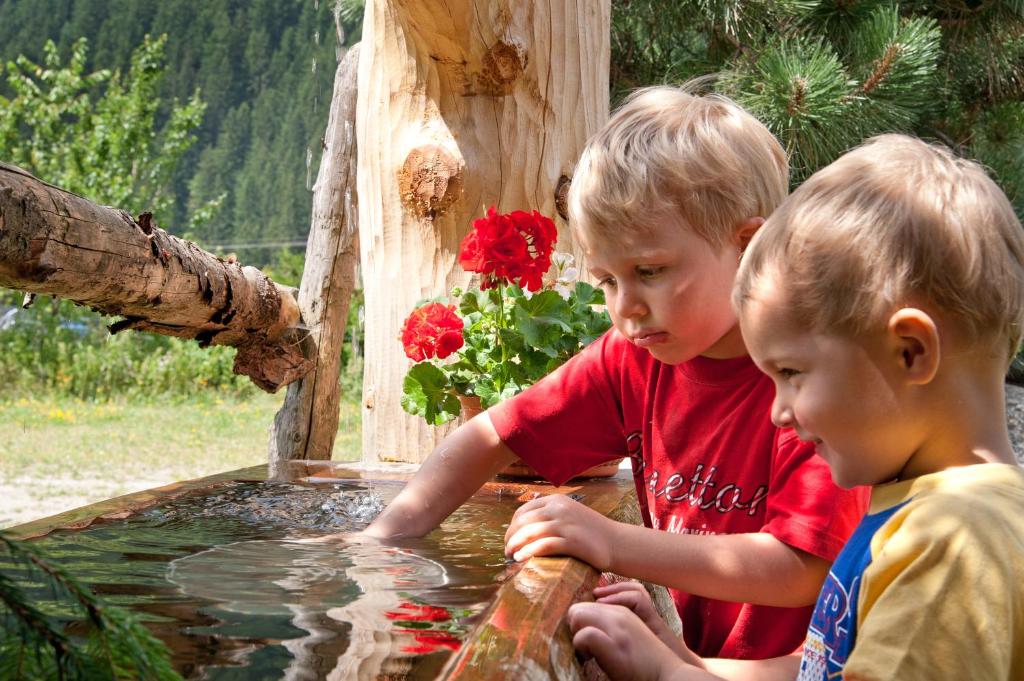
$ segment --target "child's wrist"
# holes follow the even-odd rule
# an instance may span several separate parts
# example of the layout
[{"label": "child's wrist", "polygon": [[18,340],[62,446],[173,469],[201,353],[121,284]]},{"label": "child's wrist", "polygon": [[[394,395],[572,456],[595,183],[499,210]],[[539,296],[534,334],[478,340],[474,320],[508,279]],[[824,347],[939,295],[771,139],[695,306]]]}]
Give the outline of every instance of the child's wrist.
[{"label": "child's wrist", "polygon": [[618,549],[624,546],[625,534],[624,530],[630,527],[626,524],[607,518],[608,528],[606,536],[607,564],[600,571],[623,575],[621,561],[616,558],[624,552]]}]

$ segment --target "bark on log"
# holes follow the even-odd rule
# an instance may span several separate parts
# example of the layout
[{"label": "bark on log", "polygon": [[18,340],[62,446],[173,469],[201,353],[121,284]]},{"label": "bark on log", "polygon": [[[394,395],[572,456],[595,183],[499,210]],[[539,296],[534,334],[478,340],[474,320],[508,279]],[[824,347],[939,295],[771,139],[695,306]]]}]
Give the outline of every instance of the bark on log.
[{"label": "bark on log", "polygon": [[132,329],[197,340],[202,345],[226,345],[238,348],[234,371],[250,377],[259,387],[270,392],[302,376],[312,364],[302,356],[298,343],[299,310],[290,289],[279,286],[256,269],[228,262],[158,228],[147,212],[135,219],[125,211],[100,205],[41,181],[20,168],[0,162],[0,286],[69,299],[105,314],[125,317],[109,327],[112,333]]},{"label": "bark on log", "polygon": [[[420,462],[448,429],[429,427],[400,408],[403,376],[409,365],[397,340],[402,322],[418,300],[445,294],[454,286],[466,286],[470,277],[456,265],[457,247],[473,221],[492,203],[500,210],[535,209],[555,218],[557,192],[563,190],[587,138],[607,119],[610,0],[531,2],[512,0],[450,0],[444,3],[374,0],[367,2],[359,73],[357,122],[362,270],[367,313],[363,416],[364,459]],[[557,219],[560,249],[581,256],[563,220]]]},{"label": "bark on log", "polygon": [[310,356],[315,358],[315,366],[305,377],[289,385],[284,403],[276,416],[270,439],[270,475],[278,476],[282,463],[292,459],[330,459],[339,421],[339,368],[346,321],[358,263],[357,205],[355,191],[356,161],[355,129],[356,83],[359,48],[357,44],[349,50],[338,66],[321,162],[313,192],[313,209],[304,270],[298,298],[299,310],[309,329]]}]

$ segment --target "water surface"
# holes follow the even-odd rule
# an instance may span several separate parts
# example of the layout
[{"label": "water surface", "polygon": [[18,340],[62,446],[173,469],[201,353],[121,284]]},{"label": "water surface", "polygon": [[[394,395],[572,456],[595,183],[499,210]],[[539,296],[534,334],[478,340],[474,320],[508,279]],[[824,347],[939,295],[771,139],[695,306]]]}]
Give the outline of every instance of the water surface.
[{"label": "water surface", "polygon": [[[81,531],[57,531],[35,543],[107,601],[132,608],[172,650],[175,668],[188,679],[266,679],[433,678],[469,630],[498,587],[497,579],[504,573],[503,532],[516,504],[511,501],[475,497],[428,537],[387,545],[343,536],[360,529],[398,492],[402,483],[349,481],[320,485],[238,482],[188,495],[123,520],[100,523]],[[343,535],[331,543],[315,543],[310,540],[334,533]]]}]

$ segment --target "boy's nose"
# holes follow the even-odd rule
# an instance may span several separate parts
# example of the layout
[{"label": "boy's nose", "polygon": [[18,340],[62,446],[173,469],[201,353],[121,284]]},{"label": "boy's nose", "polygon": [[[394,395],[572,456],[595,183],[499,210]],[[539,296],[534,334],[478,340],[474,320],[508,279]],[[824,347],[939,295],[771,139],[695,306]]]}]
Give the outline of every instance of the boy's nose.
[{"label": "boy's nose", "polygon": [[630,288],[625,287],[621,287],[617,294],[615,302],[616,309],[620,318],[632,318],[644,316],[647,312],[647,308],[642,298],[634,293]]},{"label": "boy's nose", "polygon": [[783,428],[789,428],[794,426],[795,422],[791,407],[776,396],[775,400],[773,401],[771,413],[771,420],[776,427]]}]

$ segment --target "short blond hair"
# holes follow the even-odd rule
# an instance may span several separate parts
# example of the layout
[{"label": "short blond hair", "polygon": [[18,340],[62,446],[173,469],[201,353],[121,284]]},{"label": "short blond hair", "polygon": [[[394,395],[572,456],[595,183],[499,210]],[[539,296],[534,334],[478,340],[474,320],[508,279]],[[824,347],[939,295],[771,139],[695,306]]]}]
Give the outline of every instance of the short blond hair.
[{"label": "short blond hair", "polygon": [[678,216],[713,246],[722,246],[740,222],[753,216],[767,217],[785,197],[788,190],[788,163],[784,150],[768,129],[740,106],[724,96],[691,94],[692,85],[648,87],[634,92],[586,146],[575,171],[567,200],[572,227],[612,237],[624,228],[636,228],[668,216]]},{"label": "short blond hair", "polygon": [[769,281],[784,288],[789,310],[797,320],[816,330],[856,335],[876,330],[899,306],[929,306],[957,329],[968,344],[991,344],[990,350],[1011,358],[1019,348],[1024,317],[1024,231],[1007,197],[977,163],[956,157],[947,149],[903,135],[890,134],[874,138],[813,175],[765,223],[744,254],[733,292],[733,302],[738,311],[756,292],[758,285]]}]

